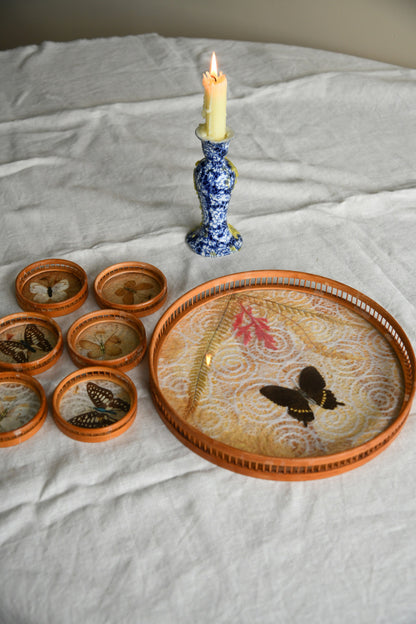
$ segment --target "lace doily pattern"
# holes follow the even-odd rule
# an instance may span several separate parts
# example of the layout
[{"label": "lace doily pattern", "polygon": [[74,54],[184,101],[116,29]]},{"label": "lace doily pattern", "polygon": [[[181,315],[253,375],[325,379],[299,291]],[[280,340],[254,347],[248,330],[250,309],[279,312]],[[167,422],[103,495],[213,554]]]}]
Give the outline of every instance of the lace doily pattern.
[{"label": "lace doily pattern", "polygon": [[[165,398],[174,411],[184,420],[211,438],[243,451],[275,457],[301,458],[334,454],[357,446],[372,439],[387,428],[399,414],[404,395],[402,370],[393,348],[377,328],[355,311],[327,298],[311,293],[282,288],[266,290],[262,289],[224,295],[188,311],[171,329],[161,347],[158,359],[158,382]],[[315,369],[323,381],[319,397],[300,387],[299,376],[304,369]],[[289,402],[278,404],[259,392],[266,385],[290,390],[277,390],[278,396],[290,396]],[[306,423],[293,417],[300,405],[312,411],[312,420]],[[325,408],[325,397],[332,393],[336,399],[335,407]]]}]

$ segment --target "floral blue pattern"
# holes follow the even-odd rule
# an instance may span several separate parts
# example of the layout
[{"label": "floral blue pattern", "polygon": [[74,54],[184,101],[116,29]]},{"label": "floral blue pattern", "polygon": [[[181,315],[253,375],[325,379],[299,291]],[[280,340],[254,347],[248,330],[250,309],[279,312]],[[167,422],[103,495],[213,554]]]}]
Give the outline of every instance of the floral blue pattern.
[{"label": "floral blue pattern", "polygon": [[243,241],[241,236],[227,221],[228,206],[237,176],[237,170],[228,158],[226,158],[232,133],[230,131],[224,141],[209,141],[202,138],[197,132],[202,144],[202,148],[205,158],[197,162],[194,171],[194,185],[199,198],[202,215],[202,221],[199,227],[187,234],[186,241],[194,252],[203,256],[226,256],[240,249]]}]

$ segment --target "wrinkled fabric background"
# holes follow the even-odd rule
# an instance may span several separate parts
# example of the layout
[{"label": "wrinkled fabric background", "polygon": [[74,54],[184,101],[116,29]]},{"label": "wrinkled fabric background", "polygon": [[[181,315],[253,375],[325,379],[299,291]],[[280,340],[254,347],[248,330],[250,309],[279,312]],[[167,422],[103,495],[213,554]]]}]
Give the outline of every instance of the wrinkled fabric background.
[{"label": "wrinkled fabric background", "polygon": [[[414,345],[416,337],[415,250],[416,218],[416,70],[310,49],[279,45],[195,39],[168,39],[152,35],[25,47],[0,53],[0,316],[19,311],[14,294],[14,278],[23,267],[39,258],[65,258],[80,264],[88,273],[91,294],[81,309],[57,320],[65,334],[74,319],[97,308],[91,289],[95,276],[108,265],[131,259],[158,265],[168,279],[169,294],[165,309],[187,290],[211,278],[249,269],[290,269],[319,274],[346,283],[376,300],[400,322]],[[149,396],[147,360],[128,373],[139,391],[136,423],[121,437],[98,445],[77,442],[60,433],[50,415],[42,429],[23,445],[0,450],[0,620],[1,624],[225,623],[410,623],[416,620],[415,567],[416,549],[414,479],[416,436],[416,405],[399,437],[380,455],[362,467],[330,479],[299,483],[271,482],[239,475],[211,464],[184,447],[163,425]],[[200,212],[192,180],[193,167],[203,152],[193,131],[202,120],[202,74],[208,67],[212,49],[228,79],[228,124],[236,132],[228,154],[240,173],[229,208],[229,220],[245,238],[241,251],[227,258],[211,259],[195,256],[183,241],[187,232],[199,223]],[[38,376],[50,400],[55,386],[75,368],[66,352],[54,368]],[[162,310],[143,319],[149,340]]]}]

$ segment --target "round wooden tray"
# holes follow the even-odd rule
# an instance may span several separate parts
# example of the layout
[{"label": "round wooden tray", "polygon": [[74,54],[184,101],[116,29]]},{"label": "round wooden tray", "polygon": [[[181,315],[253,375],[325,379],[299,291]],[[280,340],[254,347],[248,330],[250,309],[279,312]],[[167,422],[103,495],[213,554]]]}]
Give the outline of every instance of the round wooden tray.
[{"label": "round wooden tray", "polygon": [[47,315],[33,312],[22,312],[9,315],[0,319],[0,369],[20,371],[29,374],[38,374],[47,370],[57,363],[63,351],[63,339],[61,330],[58,324]]},{"label": "round wooden tray", "polygon": [[149,348],[150,385],[153,401],[164,423],[186,446],[215,464],[246,475],[275,480],[305,480],[333,476],[361,465],[380,453],[399,433],[408,415],[415,391],[415,359],[411,345],[401,326],[379,305],[358,291],[333,280],[310,274],[285,271],[255,271],[226,276],[203,284],[184,295],[164,313],[155,328]]},{"label": "round wooden tray", "polygon": [[68,350],[73,361],[78,367],[104,365],[123,371],[128,371],[138,364],[144,356],[146,349],[146,335],[144,326],[140,319],[126,312],[114,310],[102,310],[85,315],[73,323],[67,334],[67,342]]},{"label": "round wooden tray", "polygon": [[20,272],[15,281],[16,298],[19,305],[23,310],[39,312],[54,317],[66,315],[78,309],[86,300],[88,293],[87,275],[80,266],[68,260],[54,259],[47,259],[32,263]]},{"label": "round wooden tray", "polygon": [[157,311],[165,302],[167,295],[167,281],[165,275],[157,268],[150,264],[139,262],[123,262],[111,266],[102,271],[96,278],[94,282],[94,292],[97,303],[102,308],[123,310],[141,318]]},{"label": "round wooden tray", "polygon": [[37,380],[28,375],[16,372],[1,372],[0,377],[0,447],[7,447],[17,445],[31,437],[39,430],[45,421],[48,409],[44,390]]},{"label": "round wooden tray", "polygon": [[60,430],[68,436],[76,440],[86,442],[102,442],[121,435],[133,424],[137,409],[137,394],[135,386],[128,376],[121,372],[108,367],[97,367],[86,367],[69,375],[60,382],[53,393],[53,416],[56,424]]}]

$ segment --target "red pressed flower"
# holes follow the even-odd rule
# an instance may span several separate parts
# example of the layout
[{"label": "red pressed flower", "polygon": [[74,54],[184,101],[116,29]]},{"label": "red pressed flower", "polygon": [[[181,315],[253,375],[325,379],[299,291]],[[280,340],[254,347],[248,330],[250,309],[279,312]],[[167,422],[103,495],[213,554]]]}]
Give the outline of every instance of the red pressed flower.
[{"label": "red pressed flower", "polygon": [[241,337],[244,345],[248,345],[253,337],[253,331],[254,333],[254,338],[263,343],[266,348],[276,350],[277,348],[274,338],[269,328],[267,319],[264,317],[255,317],[252,311],[251,307],[245,307],[240,303],[241,310],[236,316],[233,323],[233,329],[236,333],[236,337]]}]

